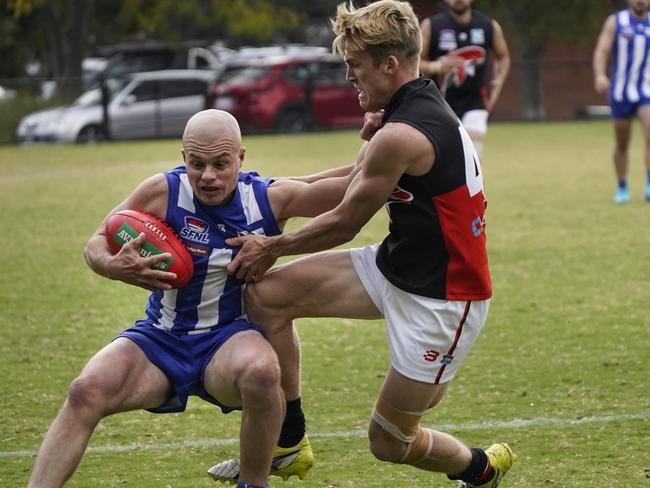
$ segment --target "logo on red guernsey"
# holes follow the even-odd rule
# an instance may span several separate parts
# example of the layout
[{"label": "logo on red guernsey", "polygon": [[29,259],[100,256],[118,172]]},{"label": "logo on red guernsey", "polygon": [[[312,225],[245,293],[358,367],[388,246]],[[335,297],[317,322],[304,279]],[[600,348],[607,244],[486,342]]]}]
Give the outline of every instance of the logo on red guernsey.
[{"label": "logo on red guernsey", "polygon": [[209,240],[209,227],[207,223],[202,220],[192,216],[185,216],[185,224],[180,232],[180,236],[185,239],[202,244],[208,244]]},{"label": "logo on red guernsey", "polygon": [[485,217],[476,217],[472,222],[472,232],[475,237],[479,237],[484,231],[486,223],[486,221]]},{"label": "logo on red guernsey", "polygon": [[445,75],[440,84],[440,89],[443,95],[451,85],[458,87],[463,85],[467,77],[474,77],[476,66],[484,63],[486,59],[486,52],[484,48],[477,46],[467,46],[456,50],[447,54],[451,56],[458,56],[466,60],[461,67],[455,68]]},{"label": "logo on red guernsey", "polygon": [[393,191],[389,199],[388,203],[408,203],[412,201],[414,197],[412,193],[405,190],[398,186],[393,190]]}]

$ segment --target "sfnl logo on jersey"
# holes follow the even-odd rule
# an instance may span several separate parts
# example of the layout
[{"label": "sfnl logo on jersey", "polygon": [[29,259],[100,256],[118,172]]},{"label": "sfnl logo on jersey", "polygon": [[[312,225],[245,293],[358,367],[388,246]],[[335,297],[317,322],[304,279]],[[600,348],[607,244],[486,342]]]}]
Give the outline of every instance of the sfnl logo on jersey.
[{"label": "sfnl logo on jersey", "polygon": [[185,216],[185,224],[180,232],[180,236],[185,239],[202,244],[209,244],[209,227],[207,223],[202,220],[192,216]]}]

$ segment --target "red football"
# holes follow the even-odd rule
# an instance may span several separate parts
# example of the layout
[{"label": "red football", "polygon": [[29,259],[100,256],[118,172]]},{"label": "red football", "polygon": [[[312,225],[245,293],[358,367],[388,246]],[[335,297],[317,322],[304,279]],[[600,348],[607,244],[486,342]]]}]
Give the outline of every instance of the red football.
[{"label": "red football", "polygon": [[175,273],[178,278],[169,282],[173,288],[179,288],[187,284],[193,275],[193,263],[192,258],[180,239],[168,225],[150,214],[132,210],[122,210],[111,216],[106,223],[106,236],[112,253],[117,253],[125,243],[134,239],[141,233],[145,233],[145,241],[139,249],[140,254],[145,257],[168,252],[172,257],[158,264],[155,268],[164,271]]}]

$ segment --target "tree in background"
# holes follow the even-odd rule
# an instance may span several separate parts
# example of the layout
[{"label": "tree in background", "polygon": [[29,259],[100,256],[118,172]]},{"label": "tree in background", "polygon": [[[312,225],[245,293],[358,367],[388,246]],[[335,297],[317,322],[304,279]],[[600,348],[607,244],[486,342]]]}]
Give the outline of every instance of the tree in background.
[{"label": "tree in background", "polygon": [[[3,58],[3,65],[0,69],[0,78],[24,74],[24,65],[31,57],[40,61],[43,67],[42,75],[71,82],[78,88],[81,82],[83,57],[92,55],[96,46],[153,39],[164,41],[173,47],[186,40],[197,39],[212,40],[227,39],[230,44],[238,45],[243,43],[264,44],[285,38],[292,32],[298,30],[303,19],[290,1],[248,0],[124,0],[117,2],[113,0],[5,0],[5,7],[0,18],[0,53],[7,51],[15,54]],[[28,58],[23,57],[26,53],[32,53]]]},{"label": "tree in background", "polygon": [[[0,7],[0,78],[23,76],[26,61],[35,60],[41,61],[43,77],[75,80],[75,86],[80,83],[82,58],[93,55],[97,46],[154,39],[163,41],[173,47],[189,40],[224,40],[231,47],[247,44],[256,45],[281,42],[300,42],[305,39],[305,26],[312,25],[311,38],[319,39],[319,43],[326,44],[330,33],[328,22],[341,0],[320,0],[314,3],[297,0],[4,0],[5,8]],[[593,42],[606,16],[614,10],[624,6],[626,0],[560,0],[553,2],[542,0],[475,0],[475,7],[496,18],[503,27],[516,65],[520,66],[522,77],[520,103],[520,113],[523,119],[536,120],[544,118],[543,101],[541,97],[541,55],[551,40],[570,45]]]},{"label": "tree in background", "polygon": [[154,2],[150,0],[123,0],[119,15],[130,24],[127,28],[131,32],[135,31],[175,44],[187,39],[227,39],[230,44],[239,44],[248,42],[256,44],[265,44],[274,41],[299,28],[300,24],[300,14],[284,2],[261,0],[187,0],[180,2],[173,0],[162,0]]},{"label": "tree in background", "polygon": [[25,76],[25,60],[29,60],[35,57],[31,47],[39,41],[26,33],[34,31],[30,27],[27,19],[16,19],[6,10],[0,7],[0,59],[2,59],[2,63],[0,63],[0,79],[5,78],[12,78]]},{"label": "tree in background", "polygon": [[[62,88],[73,93],[77,92],[81,84],[81,65],[85,50],[88,22],[93,0],[7,0],[6,9],[13,17],[14,25],[23,24],[25,37],[14,37],[13,42],[20,52],[27,52],[26,44],[33,43],[29,49],[35,58],[42,58],[52,77],[70,80]],[[14,65],[6,68],[12,71],[17,71],[23,67]],[[16,61],[24,66],[28,59],[17,59]],[[4,17],[5,21],[12,17]]]}]

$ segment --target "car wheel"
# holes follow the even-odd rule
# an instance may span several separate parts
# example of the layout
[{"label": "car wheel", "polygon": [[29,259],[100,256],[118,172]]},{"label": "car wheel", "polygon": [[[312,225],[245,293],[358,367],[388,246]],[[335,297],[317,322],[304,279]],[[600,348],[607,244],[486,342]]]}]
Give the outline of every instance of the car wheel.
[{"label": "car wheel", "polygon": [[299,110],[290,110],[280,115],[276,124],[276,130],[283,132],[303,132],[307,130],[308,126],[307,119],[305,113]]},{"label": "car wheel", "polygon": [[89,125],[82,128],[79,133],[77,137],[77,143],[91,143],[100,142],[105,140],[105,135],[102,128],[97,125]]}]

